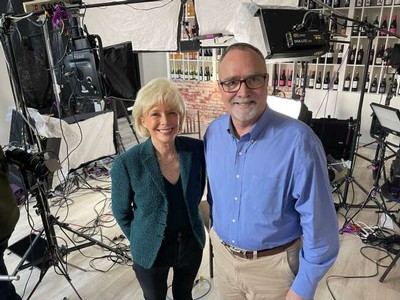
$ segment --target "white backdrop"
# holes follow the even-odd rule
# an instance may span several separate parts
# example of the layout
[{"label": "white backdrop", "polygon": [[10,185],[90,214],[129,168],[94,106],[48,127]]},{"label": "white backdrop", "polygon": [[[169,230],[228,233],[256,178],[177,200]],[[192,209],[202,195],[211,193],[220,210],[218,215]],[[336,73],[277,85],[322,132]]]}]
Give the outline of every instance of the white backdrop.
[{"label": "white backdrop", "polygon": [[[104,46],[120,43],[128,40],[132,41],[134,50],[141,51],[177,51],[177,37],[179,21],[179,12],[182,0],[161,0],[152,2],[94,8],[87,9],[84,21],[90,33],[95,33],[101,36]],[[244,21],[240,12],[243,3],[273,6],[288,6],[297,7],[297,0],[205,0],[196,0],[195,5],[200,35],[212,33],[234,34],[240,36],[232,41],[249,42],[259,47],[260,29],[258,18],[253,18],[246,20],[246,24],[239,23]],[[115,2],[112,0],[85,0],[85,4],[93,4]],[[203,42],[203,46],[218,45],[218,41],[208,40]],[[232,27],[236,23],[236,29]],[[231,28],[228,27],[231,23]]]},{"label": "white backdrop", "polygon": [[[132,41],[133,50],[138,51],[177,51],[177,36],[179,13],[181,2],[180,0],[161,0],[152,2],[94,8],[87,8],[84,21],[90,33],[100,35],[104,46],[120,43],[126,41]],[[92,4],[114,2],[113,0],[85,0],[85,4]]]}]

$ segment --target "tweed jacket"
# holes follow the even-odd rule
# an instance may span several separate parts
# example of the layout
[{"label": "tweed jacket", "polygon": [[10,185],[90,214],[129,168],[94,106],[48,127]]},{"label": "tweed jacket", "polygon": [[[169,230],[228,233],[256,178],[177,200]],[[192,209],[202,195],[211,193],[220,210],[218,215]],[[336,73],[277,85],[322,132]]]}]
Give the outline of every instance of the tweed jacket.
[{"label": "tweed jacket", "polygon": [[[145,268],[151,268],[154,263],[162,243],[167,222],[168,200],[163,178],[150,137],[148,140],[135,146],[115,159],[111,170],[112,186],[112,211],[125,236],[129,239],[133,261]],[[180,173],[185,202],[195,237],[202,249],[205,243],[205,234],[204,225],[198,207],[204,191],[205,183],[205,166],[203,141],[187,137],[178,136],[175,141],[180,165]]]}]

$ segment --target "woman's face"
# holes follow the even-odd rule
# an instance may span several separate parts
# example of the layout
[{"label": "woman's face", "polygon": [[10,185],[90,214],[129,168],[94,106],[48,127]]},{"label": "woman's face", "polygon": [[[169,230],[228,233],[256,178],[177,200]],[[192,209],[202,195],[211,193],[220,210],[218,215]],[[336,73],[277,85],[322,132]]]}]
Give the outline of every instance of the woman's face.
[{"label": "woman's face", "polygon": [[178,133],[180,121],[180,116],[177,110],[173,108],[167,104],[159,104],[151,107],[149,111],[142,116],[142,123],[144,127],[148,130],[153,143],[154,144],[167,144],[174,143],[175,138]]}]

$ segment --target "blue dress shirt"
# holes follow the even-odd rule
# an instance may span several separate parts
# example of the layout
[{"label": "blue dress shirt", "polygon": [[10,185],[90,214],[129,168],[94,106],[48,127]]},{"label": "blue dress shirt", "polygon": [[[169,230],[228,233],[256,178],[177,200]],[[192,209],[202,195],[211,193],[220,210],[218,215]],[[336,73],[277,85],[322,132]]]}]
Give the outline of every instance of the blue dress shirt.
[{"label": "blue dress shirt", "polygon": [[205,145],[207,169],[209,180],[209,200],[212,207],[213,226],[219,237],[226,243],[243,249],[252,251],[277,247],[303,236],[303,246],[300,252],[300,262],[299,271],[291,288],[304,299],[313,297],[319,281],[333,264],[338,254],[338,224],[328,177],[326,157],[321,142],[309,127],[301,122],[273,111],[267,107],[258,121],[249,132],[238,139],[234,135],[229,114],[223,115],[212,122],[205,135]]}]

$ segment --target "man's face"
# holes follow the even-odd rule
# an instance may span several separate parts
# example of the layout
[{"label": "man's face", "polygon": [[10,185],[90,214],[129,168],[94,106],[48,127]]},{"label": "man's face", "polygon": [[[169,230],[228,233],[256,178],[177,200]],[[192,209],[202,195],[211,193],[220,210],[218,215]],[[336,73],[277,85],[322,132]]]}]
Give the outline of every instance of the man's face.
[{"label": "man's face", "polygon": [[[219,82],[226,83],[224,87],[226,91],[228,87],[232,82],[235,84],[234,80],[243,80],[248,79],[247,83],[251,86],[253,82],[257,81],[262,84],[257,88],[249,88],[244,81],[242,82],[238,91],[234,92],[226,92],[220,84],[219,86],[223,101],[226,109],[231,116],[234,127],[248,128],[255,124],[265,109],[266,105],[267,89],[267,79],[264,82],[260,81],[260,76],[266,76],[266,67],[265,62],[257,53],[250,49],[243,50],[237,49],[233,49],[225,56],[219,67]],[[260,84],[255,84],[256,87]]]}]

